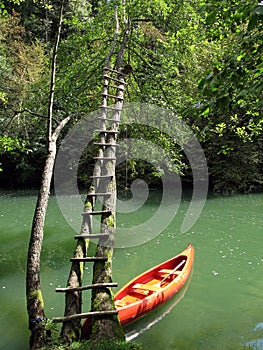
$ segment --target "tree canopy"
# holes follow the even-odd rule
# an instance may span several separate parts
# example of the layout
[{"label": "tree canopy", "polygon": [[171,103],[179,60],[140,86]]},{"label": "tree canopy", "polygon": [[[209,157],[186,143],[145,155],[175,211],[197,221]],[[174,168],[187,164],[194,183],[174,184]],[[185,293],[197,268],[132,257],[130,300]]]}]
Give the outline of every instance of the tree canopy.
[{"label": "tree canopy", "polygon": [[[132,0],[92,1],[84,0],[78,1],[68,0],[66,7],[57,62],[56,88],[54,104],[54,122],[62,120],[67,114],[76,114],[71,123],[75,123],[83,115],[99,108],[101,100],[101,77],[105,56],[108,51],[114,35],[114,12],[117,5],[119,15],[128,18],[133,25],[124,61],[133,67],[129,77],[126,101],[151,103],[172,110],[190,126],[203,147],[208,163],[212,190],[223,192],[241,191],[248,192],[260,187],[263,183],[262,166],[263,133],[262,102],[262,75],[263,5],[257,1],[228,0],[208,2],[197,0],[192,1],[158,0],[150,1]],[[28,0],[11,2],[2,0],[0,4],[1,13],[0,24],[0,58],[2,66],[0,75],[1,135],[0,139],[1,177],[6,185],[33,185],[33,178],[38,179],[45,155],[46,120],[52,43],[55,39],[59,1],[35,2]],[[134,138],[138,134],[160,144],[171,155],[175,165],[171,170],[183,175],[186,182],[190,181],[190,170],[182,150],[158,130],[140,130],[129,127],[129,132]],[[164,168],[157,171],[144,162],[134,159],[129,161],[129,177],[143,173],[149,182],[157,186],[160,171],[168,171]],[[81,163],[80,178],[83,183],[89,168],[90,148]],[[125,138],[125,125],[122,125],[120,136]],[[119,176],[125,176],[121,167]]]}]

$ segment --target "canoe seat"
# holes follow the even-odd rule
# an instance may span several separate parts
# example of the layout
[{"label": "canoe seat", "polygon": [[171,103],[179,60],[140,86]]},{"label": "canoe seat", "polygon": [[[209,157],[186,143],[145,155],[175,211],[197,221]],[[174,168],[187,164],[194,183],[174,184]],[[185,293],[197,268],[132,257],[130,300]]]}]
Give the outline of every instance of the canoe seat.
[{"label": "canoe seat", "polygon": [[173,276],[175,274],[179,274],[183,271],[179,271],[177,270],[173,272],[172,271],[174,270],[170,269],[161,269],[163,270],[159,270],[158,273],[165,274],[171,274],[172,272]]},{"label": "canoe seat", "polygon": [[115,301],[114,302],[116,307],[123,307],[121,306],[127,305],[121,300],[117,300]]},{"label": "canoe seat", "polygon": [[136,289],[140,289],[148,291],[160,291],[161,288],[158,286],[147,284],[142,284],[138,283],[132,286],[134,287],[132,288]]},{"label": "canoe seat", "polygon": [[157,271],[160,273],[164,273],[168,274],[172,272],[172,269],[164,269]]},{"label": "canoe seat", "polygon": [[132,287],[132,293],[135,293],[136,296],[140,295],[140,297],[143,297],[148,296],[149,292],[150,292],[149,290],[145,290],[138,288],[136,288]]}]

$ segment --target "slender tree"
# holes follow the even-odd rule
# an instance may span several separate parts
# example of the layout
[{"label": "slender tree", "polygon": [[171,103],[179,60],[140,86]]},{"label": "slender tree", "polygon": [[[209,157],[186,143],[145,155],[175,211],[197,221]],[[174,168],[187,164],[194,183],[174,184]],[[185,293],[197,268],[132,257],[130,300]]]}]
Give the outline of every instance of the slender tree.
[{"label": "slender tree", "polygon": [[44,225],[47,207],[50,193],[50,189],[56,153],[56,141],[62,129],[71,118],[72,114],[60,121],[54,131],[52,130],[53,114],[53,104],[55,88],[56,60],[62,24],[63,14],[63,10],[65,1],[63,0],[61,2],[59,17],[59,23],[53,53],[51,73],[49,103],[47,121],[47,155],[45,165],[42,176],[41,186],[32,223],[31,235],[29,245],[27,263],[26,293],[27,301],[27,307],[29,322],[29,328],[31,332],[30,343],[30,349],[37,349],[43,347],[47,340],[47,336],[43,321],[45,320],[44,304],[41,290],[40,279],[40,259],[44,230]]}]

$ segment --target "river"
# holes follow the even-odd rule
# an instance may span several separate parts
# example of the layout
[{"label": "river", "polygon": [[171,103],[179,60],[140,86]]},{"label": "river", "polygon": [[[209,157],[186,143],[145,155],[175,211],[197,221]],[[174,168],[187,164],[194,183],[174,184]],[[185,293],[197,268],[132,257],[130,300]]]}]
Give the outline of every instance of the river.
[{"label": "river", "polygon": [[[177,297],[153,313],[126,328],[127,337],[142,344],[144,350],[182,350],[263,349],[263,304],[262,300],[263,280],[263,194],[225,196],[209,195],[199,219],[187,233],[180,233],[180,228],[189,203],[188,197],[182,199],[177,214],[170,224],[162,232],[135,246],[114,249],[113,280],[121,286],[136,275],[149,268],[179,253],[191,242],[195,248],[195,260],[193,272],[189,282]],[[28,349],[28,337],[25,295],[25,277],[26,257],[32,218],[36,201],[36,193],[32,191],[18,191],[14,192],[0,191],[1,207],[1,283],[0,294],[1,306],[0,325],[1,329],[0,348],[7,350]],[[65,286],[70,268],[69,260],[72,255],[75,244],[73,237],[75,232],[62,215],[55,196],[52,196],[49,204],[42,255],[41,280],[47,318],[62,316],[64,311],[64,296],[54,291],[56,287]],[[156,214],[159,204],[159,194],[153,192],[147,202],[137,211],[126,214],[122,213],[118,215],[118,225],[120,229],[127,226],[133,227],[136,234],[136,226]],[[89,311],[89,292],[85,292],[83,312]],[[90,277],[90,268],[86,268],[86,280]]]}]

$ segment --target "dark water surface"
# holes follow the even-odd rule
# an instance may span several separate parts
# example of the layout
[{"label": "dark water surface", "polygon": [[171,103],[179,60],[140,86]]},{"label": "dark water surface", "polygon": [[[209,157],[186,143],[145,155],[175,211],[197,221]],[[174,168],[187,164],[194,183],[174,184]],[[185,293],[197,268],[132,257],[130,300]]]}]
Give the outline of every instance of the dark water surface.
[{"label": "dark water surface", "polygon": [[[114,251],[113,279],[121,286],[141,272],[177,254],[191,242],[195,248],[195,261],[193,273],[189,282],[178,296],[152,314],[131,325],[126,329],[127,337],[143,344],[143,349],[165,350],[170,349],[184,350],[263,349],[263,194],[251,195],[209,196],[201,216],[189,232],[182,234],[180,230],[184,215],[189,205],[189,200],[183,199],[177,214],[171,224],[161,233],[151,240],[138,246],[124,249],[119,248]],[[1,276],[0,297],[1,305],[0,324],[1,330],[0,349],[11,350],[28,349],[28,337],[25,295],[25,275],[26,259],[31,223],[36,201],[36,192],[14,192],[10,193],[2,191],[0,195],[1,210],[0,214],[1,224]],[[64,311],[64,296],[54,291],[57,286],[65,287],[70,267],[69,259],[72,255],[75,245],[73,237],[75,233],[65,220],[54,196],[50,199],[42,254],[41,277],[42,288],[47,318],[62,316]],[[136,226],[142,223],[155,213],[159,205],[159,194],[153,193],[149,201],[138,211],[128,214],[118,214],[118,227],[133,226],[136,232]],[[84,305],[83,312],[89,311],[89,292],[84,292]],[[86,282],[90,281],[90,268],[86,268]]]}]

